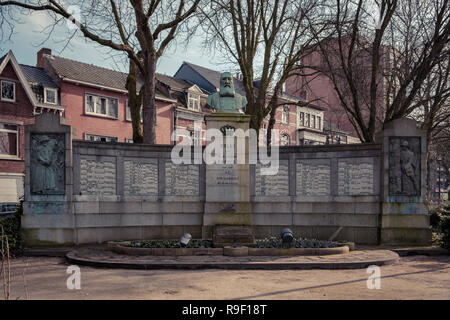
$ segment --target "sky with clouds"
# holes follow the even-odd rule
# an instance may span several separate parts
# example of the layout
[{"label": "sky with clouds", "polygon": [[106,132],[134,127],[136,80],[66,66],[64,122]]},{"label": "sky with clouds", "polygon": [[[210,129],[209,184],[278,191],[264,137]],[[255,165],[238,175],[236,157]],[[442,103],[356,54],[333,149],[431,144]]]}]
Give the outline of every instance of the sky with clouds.
[{"label": "sky with clouds", "polygon": [[[110,50],[100,46],[92,41],[83,37],[80,31],[70,42],[65,48],[67,36],[70,31],[65,22],[63,23],[54,30],[51,37],[47,40],[47,35],[43,32],[50,22],[50,19],[45,12],[34,12],[29,15],[20,15],[21,23],[15,25],[15,31],[10,40],[5,39],[0,41],[0,56],[4,56],[11,49],[19,63],[33,66],[36,65],[36,54],[41,47],[52,48],[52,54],[63,57],[112,69],[126,72],[127,68],[122,59],[115,53],[115,58],[111,58]],[[233,66],[214,63],[218,60],[212,53],[204,52],[201,47],[201,41],[199,37],[194,39],[187,48],[183,45],[178,45],[174,42],[166,51],[164,55],[160,58],[157,67],[157,72],[168,75],[173,75],[178,69],[184,61],[190,62],[196,64],[219,71],[229,71]]]}]

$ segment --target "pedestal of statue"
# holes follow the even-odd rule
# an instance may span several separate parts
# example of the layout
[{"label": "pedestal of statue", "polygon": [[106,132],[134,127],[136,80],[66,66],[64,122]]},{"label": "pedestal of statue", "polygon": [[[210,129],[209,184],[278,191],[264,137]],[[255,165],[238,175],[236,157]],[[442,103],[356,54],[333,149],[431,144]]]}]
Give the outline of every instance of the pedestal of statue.
[{"label": "pedestal of statue", "polygon": [[[254,238],[251,231],[252,219],[250,196],[250,175],[249,152],[249,136],[241,133],[248,133],[250,117],[241,113],[217,112],[205,117],[207,130],[212,129],[219,129],[223,134],[223,163],[206,164],[206,193],[203,220],[203,238],[213,238],[215,246],[238,244],[243,245],[254,245]],[[233,159],[227,158],[227,150],[233,150]],[[244,163],[238,163],[239,159],[244,159]],[[227,139],[227,135],[232,137]]]}]

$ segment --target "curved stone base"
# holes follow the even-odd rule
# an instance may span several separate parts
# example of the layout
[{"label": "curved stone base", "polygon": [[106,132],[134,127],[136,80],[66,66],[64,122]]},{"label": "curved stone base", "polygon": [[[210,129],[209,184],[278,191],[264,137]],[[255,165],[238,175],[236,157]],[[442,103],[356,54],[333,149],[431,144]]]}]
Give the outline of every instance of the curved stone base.
[{"label": "curved stone base", "polygon": [[353,251],[347,254],[323,256],[290,256],[286,257],[274,256],[249,256],[241,257],[219,256],[139,256],[120,255],[107,250],[99,249],[90,249],[86,248],[71,252],[66,255],[66,259],[71,263],[79,265],[85,265],[97,267],[133,269],[254,269],[277,270],[300,269],[357,269],[366,268],[371,265],[376,265],[380,266],[397,262],[400,257],[397,253],[387,250],[379,250]]}]

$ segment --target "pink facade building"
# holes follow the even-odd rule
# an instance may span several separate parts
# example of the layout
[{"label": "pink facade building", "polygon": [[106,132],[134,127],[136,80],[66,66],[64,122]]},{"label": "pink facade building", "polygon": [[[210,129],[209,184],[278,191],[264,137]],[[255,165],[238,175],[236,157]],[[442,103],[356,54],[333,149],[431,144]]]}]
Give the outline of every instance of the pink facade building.
[{"label": "pink facade building", "polygon": [[[44,48],[38,51],[36,66],[19,65],[11,51],[0,59],[1,98],[0,103],[0,203],[15,203],[23,193],[24,161],[24,126],[34,122],[34,115],[44,112],[56,112],[65,118],[66,123],[76,128],[77,138],[85,140],[123,143],[132,141],[132,129],[130,112],[127,105],[126,73],[120,72],[52,55],[51,49]],[[157,73],[156,96],[157,109],[156,132],[156,144],[173,145],[172,136],[177,142],[183,134],[190,138],[191,143],[205,145],[205,126],[204,115],[211,111],[205,106],[207,96],[219,89],[220,72],[184,62],[173,77]],[[273,143],[285,146],[328,143],[324,131],[324,108],[288,94],[283,94],[283,98],[287,103],[277,109],[275,128],[279,130],[279,140]],[[259,140],[264,142],[268,119],[264,119]],[[245,94],[239,80],[234,78],[236,92]],[[174,134],[177,129],[183,129],[178,135]]]},{"label": "pink facade building", "polygon": [[[312,74],[316,69],[306,69],[305,76],[296,75],[287,79],[285,86],[286,92],[324,107],[326,120],[325,129],[330,143],[335,143],[337,139],[342,143],[360,143],[358,136],[339,98],[332,81],[328,76],[322,73]],[[323,45],[327,53],[325,57],[319,47],[313,48],[309,54],[302,59],[301,65],[314,67],[326,72],[330,70],[326,58],[330,61],[332,71],[337,77],[337,85],[343,94],[344,99],[348,99],[350,106],[352,104],[349,86],[345,80],[338,45],[338,40],[332,39]],[[356,46],[351,61],[359,99],[363,118],[367,120],[369,116],[369,110],[368,103],[369,99],[371,60],[370,50],[366,49],[367,43],[361,38],[357,40],[362,44]],[[381,120],[384,116],[384,104],[386,96],[387,80],[383,75],[389,68],[389,55],[390,51],[388,47],[382,46],[380,69],[377,86],[378,108],[376,128],[381,129]],[[345,45],[345,39],[342,40],[344,60],[348,50]]]}]

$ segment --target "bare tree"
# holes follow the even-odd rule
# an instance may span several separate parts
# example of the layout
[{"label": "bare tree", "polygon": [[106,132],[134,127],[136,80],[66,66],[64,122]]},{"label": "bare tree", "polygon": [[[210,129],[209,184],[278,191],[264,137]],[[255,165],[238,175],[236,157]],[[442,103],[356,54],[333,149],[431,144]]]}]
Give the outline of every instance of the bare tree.
[{"label": "bare tree", "polygon": [[[0,22],[13,33],[15,12],[13,10],[18,8],[27,11],[46,11],[53,19],[53,23],[50,27],[51,32],[58,23],[67,19],[73,22],[77,27],[72,35],[68,36],[69,41],[78,32],[82,33],[85,37],[101,45],[126,54],[139,71],[143,79],[144,92],[143,97],[143,143],[155,144],[156,105],[155,100],[155,78],[157,61],[162,55],[169,44],[174,38],[181,23],[193,15],[198,6],[200,0],[114,0],[105,1],[87,0],[73,3],[79,7],[79,19],[72,15],[66,2],[54,0],[25,0],[23,1],[0,1],[0,15],[6,22]],[[134,86],[130,84],[130,89]],[[133,81],[132,77],[129,81]]]},{"label": "bare tree", "polygon": [[9,246],[8,237],[4,231],[4,227],[0,225],[0,242],[1,256],[0,271],[0,275],[2,279],[2,283],[5,301],[10,299],[11,285],[11,276],[10,257],[10,253]]},{"label": "bare tree", "polygon": [[434,186],[432,180],[432,164],[437,161],[437,157],[447,159],[450,145],[450,57],[441,61],[430,73],[425,80],[419,91],[414,102],[413,106],[415,110],[411,116],[421,123],[421,128],[426,130],[427,136],[427,196],[429,201],[431,198],[431,191]]},{"label": "bare tree", "polygon": [[[361,141],[373,142],[377,130],[387,122],[410,115],[417,106],[414,101],[427,77],[433,69],[448,53],[450,37],[450,9],[448,0],[418,1],[378,0],[370,1],[334,0],[327,11],[330,16],[329,36],[310,51],[320,51],[321,62],[315,69],[329,78],[343,108]],[[375,18],[373,12],[376,8]]]},{"label": "bare tree", "polygon": [[229,61],[233,61],[242,75],[242,82],[246,93],[247,103],[246,113],[251,116],[250,127],[259,130],[263,119],[270,114],[271,118],[268,129],[268,144],[270,144],[270,131],[275,121],[274,116],[276,109],[280,103],[280,94],[287,77],[300,67],[298,63],[305,53],[305,48],[309,46],[313,38],[309,31],[309,25],[316,20],[312,18],[319,15],[319,6],[320,0],[294,1],[284,0],[250,0],[246,1],[224,0],[212,0],[210,5],[202,10],[201,19],[209,23],[204,23],[205,45],[223,55]]}]

